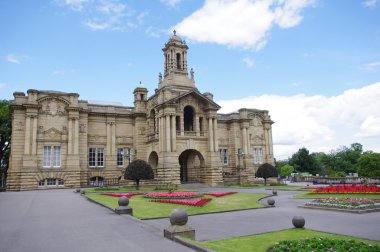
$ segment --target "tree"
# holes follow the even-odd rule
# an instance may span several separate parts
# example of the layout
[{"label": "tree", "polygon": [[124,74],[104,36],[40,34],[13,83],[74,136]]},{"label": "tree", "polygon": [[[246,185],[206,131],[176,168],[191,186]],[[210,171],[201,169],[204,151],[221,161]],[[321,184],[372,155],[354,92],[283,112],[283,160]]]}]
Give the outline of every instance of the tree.
[{"label": "tree", "polygon": [[309,151],[305,148],[300,148],[297,153],[293,154],[290,160],[289,159],[289,164],[293,166],[297,172],[308,172],[312,174],[314,174],[319,173],[319,169],[317,161],[314,155],[309,154]]},{"label": "tree", "polygon": [[147,162],[143,160],[137,159],[130,163],[126,169],[124,176],[124,179],[136,180],[136,190],[139,190],[139,184],[140,180],[149,180],[154,179],[154,174],[151,166]]},{"label": "tree", "polygon": [[380,153],[365,152],[358,160],[358,167],[359,165],[358,172],[359,176],[372,177],[380,177]]},{"label": "tree", "polygon": [[256,173],[256,177],[264,178],[264,183],[266,186],[266,179],[270,177],[277,177],[278,175],[277,169],[273,166],[271,164],[265,163],[259,167]]},{"label": "tree", "polygon": [[288,164],[285,165],[280,168],[280,176],[290,176],[292,172],[293,174],[294,170],[294,167]]},{"label": "tree", "polygon": [[11,133],[11,115],[9,107],[9,101],[5,100],[0,100],[0,181],[1,179],[0,187],[4,186],[3,185],[3,181],[6,176],[7,171],[9,166],[10,145]]}]

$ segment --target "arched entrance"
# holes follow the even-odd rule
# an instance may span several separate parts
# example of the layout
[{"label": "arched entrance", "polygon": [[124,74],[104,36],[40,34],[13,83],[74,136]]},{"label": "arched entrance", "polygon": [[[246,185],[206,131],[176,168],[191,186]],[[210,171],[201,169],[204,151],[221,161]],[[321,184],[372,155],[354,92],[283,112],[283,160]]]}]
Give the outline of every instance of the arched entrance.
[{"label": "arched entrance", "polygon": [[149,157],[148,161],[152,168],[155,176],[157,175],[158,158],[158,154],[154,151],[149,155]]},{"label": "arched entrance", "polygon": [[202,155],[199,151],[193,149],[189,149],[182,152],[178,159],[179,160],[180,170],[180,177],[181,183],[191,182],[194,183],[200,183],[202,182],[204,167],[204,159]]}]

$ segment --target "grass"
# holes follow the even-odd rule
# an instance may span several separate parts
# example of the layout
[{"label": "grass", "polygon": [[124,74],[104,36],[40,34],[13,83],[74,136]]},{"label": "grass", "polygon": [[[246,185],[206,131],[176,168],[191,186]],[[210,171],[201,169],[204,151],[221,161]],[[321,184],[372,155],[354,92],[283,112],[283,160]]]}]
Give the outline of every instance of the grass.
[{"label": "grass", "polygon": [[305,193],[307,194],[299,194],[294,196],[294,198],[304,198],[308,199],[319,198],[327,198],[331,197],[338,198],[367,198],[380,199],[380,194],[356,194],[358,193],[352,194],[345,194],[347,193],[341,194],[329,194],[323,193],[325,194]]},{"label": "grass", "polygon": [[[89,188],[85,189],[86,193],[94,193],[111,192],[136,192],[136,188],[134,187],[115,188],[104,187],[102,188]],[[161,190],[156,190],[156,187],[140,187],[140,190],[138,191],[146,192],[159,191],[163,191]],[[177,191],[183,191],[182,189],[178,188],[174,190]]]},{"label": "grass", "polygon": [[315,237],[323,237],[333,239],[347,240],[351,240],[360,241],[369,244],[376,245],[380,245],[380,242],[340,235],[322,232],[306,229],[297,229],[293,228],[295,229],[290,229],[266,233],[255,235],[212,241],[200,242],[196,242],[200,245],[209,249],[213,250],[217,252],[230,252],[237,251],[242,252],[246,251],[259,252],[264,252],[271,247],[277,242],[285,240],[294,240],[310,238]]},{"label": "grass", "polygon": [[245,184],[241,185],[236,185],[224,186],[227,188],[240,188],[244,189],[261,188],[271,189],[282,190],[296,191],[303,190],[307,191],[311,189],[306,189],[302,186],[297,186],[279,185],[274,186],[266,185],[266,186],[259,184]]},{"label": "grass", "polygon": [[[264,206],[256,201],[268,195],[269,194],[255,194],[237,193],[220,197],[215,197],[207,195],[205,197],[213,199],[209,203],[202,207],[187,206],[183,205],[152,202],[142,196],[135,196],[131,197],[129,206],[133,207],[133,213],[134,217],[141,219],[168,217],[173,209],[178,208],[182,208],[190,215],[225,211],[259,208]],[[86,194],[87,197],[109,207],[114,208],[118,206],[118,197],[107,196],[98,194]]]}]

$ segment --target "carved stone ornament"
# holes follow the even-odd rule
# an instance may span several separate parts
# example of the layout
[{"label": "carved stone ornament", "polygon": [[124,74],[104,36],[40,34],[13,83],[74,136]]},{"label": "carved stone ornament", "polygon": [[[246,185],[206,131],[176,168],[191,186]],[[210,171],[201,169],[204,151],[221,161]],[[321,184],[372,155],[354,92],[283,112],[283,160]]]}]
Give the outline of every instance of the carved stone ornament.
[{"label": "carved stone ornament", "polygon": [[15,131],[23,131],[24,130],[24,126],[23,122],[20,121],[16,123],[15,126]]},{"label": "carved stone ornament", "polygon": [[80,133],[86,133],[86,124],[80,124]]},{"label": "carved stone ornament", "polygon": [[54,128],[51,128],[43,132],[44,135],[44,139],[47,140],[60,140],[61,138],[62,132],[53,127]]},{"label": "carved stone ornament", "polygon": [[55,99],[51,99],[42,103],[41,114],[44,114],[54,116],[62,116],[66,115],[65,106],[63,103]]}]

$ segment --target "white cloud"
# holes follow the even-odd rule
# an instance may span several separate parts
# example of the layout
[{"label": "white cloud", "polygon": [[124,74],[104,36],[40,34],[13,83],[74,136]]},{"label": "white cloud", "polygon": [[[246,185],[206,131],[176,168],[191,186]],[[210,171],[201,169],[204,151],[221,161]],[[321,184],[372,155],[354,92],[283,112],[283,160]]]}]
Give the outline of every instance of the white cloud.
[{"label": "white cloud", "polygon": [[149,26],[145,31],[146,34],[151,37],[158,38],[162,36],[160,35],[166,34],[169,32],[165,29],[162,29],[151,26]]},{"label": "white cloud", "polygon": [[15,55],[11,54],[9,54],[6,56],[6,60],[11,63],[20,64],[21,62],[19,57]]},{"label": "white cloud", "polygon": [[373,8],[377,6],[379,2],[379,0],[366,0],[363,2],[364,6],[371,8]]},{"label": "white cloud", "polygon": [[255,64],[255,63],[254,59],[253,59],[249,57],[245,57],[243,60],[244,64],[245,62],[246,67],[251,68],[253,68]]},{"label": "white cloud", "polygon": [[180,3],[182,1],[180,0],[160,0],[161,3],[165,3],[164,4],[169,6],[174,7]]},{"label": "white cloud", "polygon": [[230,100],[217,102],[222,106],[221,113],[231,112],[243,107],[269,110],[271,117],[275,122],[273,126],[273,138],[276,157],[285,158],[295,152],[300,148],[305,146],[312,151],[327,151],[335,148],[349,141],[349,144],[355,142],[365,143],[367,138],[371,138],[380,137],[380,82],[358,89],[350,89],[339,95],[330,97],[320,95],[308,96],[303,94],[291,96],[267,95],[247,97],[237,100]]},{"label": "white cloud", "polygon": [[372,71],[380,67],[380,61],[376,62],[373,62],[365,64],[364,67],[365,70]]},{"label": "white cloud", "polygon": [[57,4],[60,6],[66,7],[84,16],[83,25],[94,31],[103,31],[107,30],[125,32],[135,29],[144,22],[145,17],[150,13],[146,11],[138,12],[132,8],[122,0],[58,0]]},{"label": "white cloud", "polygon": [[315,1],[311,0],[216,0],[207,0],[201,8],[190,15],[175,26],[178,33],[198,42],[208,42],[226,45],[233,47],[241,47],[245,49],[251,49],[260,50],[266,45],[268,36],[271,29],[276,25],[282,28],[289,28],[298,25],[302,20],[301,11],[310,5]]}]

